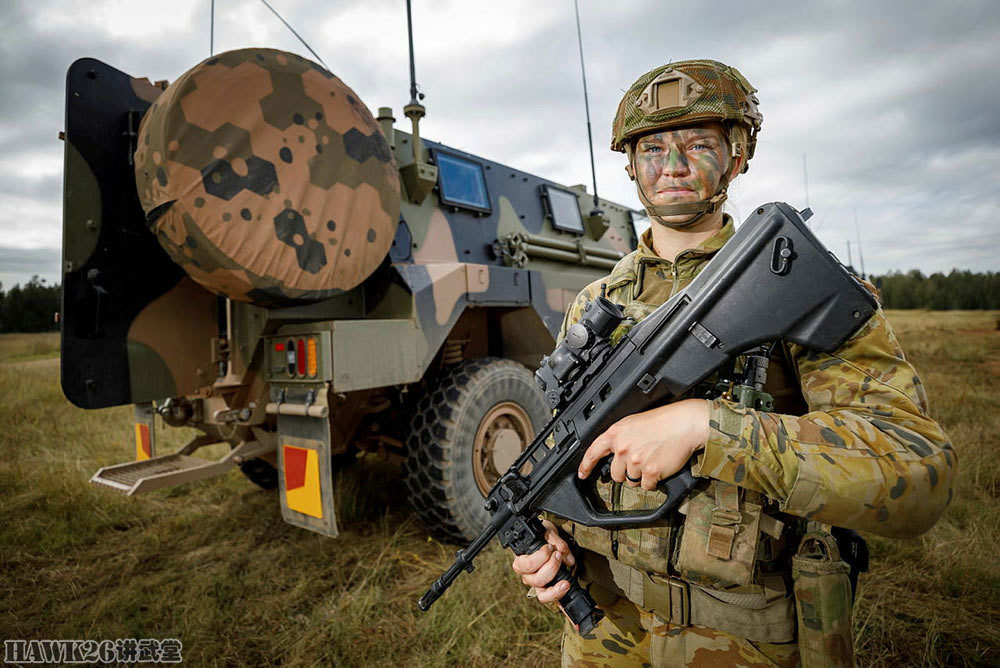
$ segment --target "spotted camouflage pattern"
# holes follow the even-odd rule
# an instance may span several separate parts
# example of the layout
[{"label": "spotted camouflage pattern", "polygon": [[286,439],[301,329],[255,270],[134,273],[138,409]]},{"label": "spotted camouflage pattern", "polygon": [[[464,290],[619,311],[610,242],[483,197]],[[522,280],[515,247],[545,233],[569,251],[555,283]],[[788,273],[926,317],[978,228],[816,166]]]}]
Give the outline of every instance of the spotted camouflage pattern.
[{"label": "spotted camouflage pattern", "polygon": [[562,639],[562,667],[567,668],[634,668],[640,666],[655,668],[686,667],[694,668],[737,667],[791,667],[799,665],[799,652],[796,643],[776,643],[752,642],[723,632],[696,626],[684,627],[667,623],[652,613],[636,606],[626,598],[620,597],[611,602],[602,602],[601,607],[606,616],[590,634],[581,637],[567,622]]},{"label": "spotted camouflage pattern", "polygon": [[791,344],[789,348],[797,363],[803,396],[811,409],[803,416],[759,412],[719,400],[713,403],[708,443],[693,469],[693,473],[736,484],[779,501],[782,511],[815,521],[896,538],[912,538],[930,529],[952,499],[957,462],[951,443],[938,424],[928,416],[927,396],[917,373],[905,357],[884,313],[880,310],[834,354],[816,353]]},{"label": "spotted camouflage pattern", "polygon": [[[202,218],[181,220],[183,230],[195,219],[194,233],[166,244],[180,256],[162,251],[167,234],[147,235],[144,211],[135,197],[136,169],[124,157],[135,153],[146,186],[141,198],[157,223],[164,224],[173,211],[214,212],[220,229],[252,230],[264,238],[247,239],[240,252],[259,246],[284,253],[286,268],[300,270],[299,259],[310,260],[277,237],[277,227],[244,219],[243,208],[202,194],[203,207],[196,207],[198,195],[175,197],[169,193],[186,173],[194,190],[205,190],[204,174],[181,161],[209,160],[216,175],[226,171],[226,160],[237,177],[244,165],[237,159],[216,159],[208,140],[238,137],[232,122],[208,133],[187,120],[198,112],[198,94],[233,88],[228,79],[282,73],[276,51],[259,50],[252,62],[233,63],[228,53],[187,73],[189,92],[177,103],[184,83],[154,85],[93,59],[76,60],[67,75],[66,200],[64,211],[65,292],[63,346],[81,353],[64,356],[64,389],[79,405],[93,408],[179,396],[216,396],[215,384],[238,385],[261,374],[253,362],[264,332],[292,319],[318,331],[337,321],[332,391],[347,392],[416,382],[442,365],[442,349],[451,350],[447,361],[497,353],[533,368],[552,347],[564,315],[580,288],[607,271],[615,254],[623,256],[636,246],[630,208],[602,199],[599,205],[609,226],[603,234],[574,234],[555,229],[542,206],[540,187],[547,185],[575,193],[584,216],[594,205],[584,186],[565,186],[432,140],[423,139],[424,159],[434,162],[436,150],[482,165],[492,211],[487,213],[443,205],[434,192],[421,202],[400,201],[398,224],[377,269],[358,286],[317,303],[287,305],[293,294],[283,287],[246,292],[254,303],[231,301],[232,338],[223,380],[212,340],[218,340],[219,304],[214,293],[184,277],[214,266],[211,275],[240,292],[261,275],[227,269],[223,251],[201,258],[217,247],[200,233]],[[185,132],[208,143],[200,151],[180,149],[166,162],[144,143],[152,114],[171,108]],[[510,263],[505,241],[527,235],[598,251],[599,256],[561,260],[529,254],[526,264]],[[302,187],[282,183],[280,196],[316,193],[305,160],[283,163],[281,134],[266,156],[256,141],[242,146]],[[280,94],[308,102],[303,80],[341,86],[300,57],[285,53],[289,80],[282,84]],[[413,162],[412,135],[394,128],[386,144],[393,160],[385,163],[369,155],[360,174]],[[298,125],[293,114],[286,130],[294,151],[309,149],[309,115]],[[96,289],[89,275],[96,269],[101,287],[115,296],[100,309],[102,336],[93,337]],[[268,207],[277,195],[259,196],[248,175],[236,197]],[[264,95],[259,103],[240,106],[257,120],[279,102]],[[148,119],[134,139],[118,131],[124,116]],[[386,355],[365,332],[393,332],[393,355]],[[335,232],[322,228],[357,260],[356,249],[343,241],[350,230],[338,222]],[[342,269],[361,266],[329,253],[325,257]],[[364,122],[359,137],[373,145],[377,140]],[[363,242],[373,250],[390,235],[376,231],[374,243]],[[321,155],[347,151],[331,140]],[[234,100],[257,96],[252,87],[233,96]],[[218,112],[233,107],[225,98]],[[354,131],[337,126],[345,138]],[[326,131],[318,118],[315,132]],[[349,229],[370,229],[366,222]],[[159,167],[167,186],[159,184]]]},{"label": "spotted camouflage pattern", "polygon": [[[693,464],[693,474],[740,486],[744,493],[744,521],[747,508],[761,502],[772,514],[778,511],[823,523],[867,531],[890,537],[912,537],[931,527],[951,500],[957,463],[951,444],[937,423],[928,416],[927,398],[916,372],[905,357],[882,310],[833,354],[817,353],[791,344],[771,357],[766,388],[776,398],[776,413],[759,412],[720,399],[712,402],[709,442]],[[656,256],[647,230],[636,251],[620,261],[610,275],[590,284],[578,296],[563,322],[560,339],[606,284],[606,298],[622,306],[627,316],[638,322],[692,280],[735,231],[728,215],[724,227],[698,247],[685,251],[672,261]],[[677,565],[668,550],[681,526],[608,531],[564,522],[560,523],[579,546],[644,571],[668,575]],[[618,484],[596,483],[599,506],[608,511],[656,507],[663,502],[662,494]],[[716,572],[688,575],[704,584],[736,592],[761,593],[761,572],[752,569],[749,585],[737,576],[727,581]],[[781,354],[795,366],[791,371],[782,368]],[[618,340],[631,324],[625,324],[611,336]]]},{"label": "spotted camouflage pattern", "polygon": [[388,144],[368,109],[338,77],[300,56],[269,49],[245,49],[225,53],[200,63],[177,79],[156,101],[142,120],[135,158],[136,181],[143,209],[163,248],[194,279],[215,293],[262,305],[315,301],[344,292],[363,282],[383,260],[394,238],[399,215],[399,175]]},{"label": "spotted camouflage pattern", "polygon": [[[331,453],[384,448],[382,437],[405,438],[411,422],[404,412],[412,399],[465,362],[500,356],[532,368],[551,349],[565,313],[578,291],[636,246],[633,209],[600,199],[604,225],[591,220],[578,234],[557,228],[544,206],[541,190],[549,186],[574,194],[583,219],[596,204],[584,186],[563,185],[426,138],[420,156],[413,153],[413,135],[392,127],[391,110],[380,109],[378,130],[392,159],[383,162],[375,126],[352,115],[332,120],[315,87],[331,86],[332,100],[363,109],[344,86],[295,55],[253,50],[254,57],[226,54],[196,67],[172,87],[138,78],[91,58],[78,59],[68,70],[64,226],[63,390],[81,407],[96,408],[175,397],[181,414],[190,407],[188,426],[235,444],[257,429],[280,433],[285,426],[264,408],[271,402],[327,404],[331,413],[303,438],[327,440]],[[489,205],[472,210],[445,203],[437,191],[416,202],[409,196],[399,202],[398,224],[368,243],[379,266],[354,287],[312,304],[271,269],[340,263],[337,270],[363,266],[330,256],[330,247],[356,249],[343,240],[370,224],[326,226],[319,236],[340,240],[326,248],[327,264],[316,261],[310,245],[250,207],[299,208],[308,226],[318,217],[309,197],[330,195],[311,180],[320,156],[338,153],[337,167],[362,168],[357,178],[372,184],[369,172],[412,164],[415,158],[435,165],[440,150],[481,170]],[[304,335],[319,341],[316,378],[291,378],[274,342]],[[286,259],[260,273],[231,268],[226,260],[257,247],[283,253]],[[429,524],[437,528],[451,498],[432,483],[422,493],[431,500]],[[252,231],[237,251],[208,239],[209,228]],[[224,293],[251,301],[225,300],[191,278],[219,279]],[[312,135],[340,136],[311,155]],[[154,115],[184,133],[153,127]],[[167,230],[164,222],[182,210],[177,229]],[[268,191],[268,165],[273,166],[277,186]],[[262,75],[273,84],[274,94],[263,94]],[[440,455],[419,449],[415,461]],[[361,130],[339,125],[354,118]],[[282,149],[290,147],[292,162],[285,162]],[[169,236],[179,228],[188,236]]]}]

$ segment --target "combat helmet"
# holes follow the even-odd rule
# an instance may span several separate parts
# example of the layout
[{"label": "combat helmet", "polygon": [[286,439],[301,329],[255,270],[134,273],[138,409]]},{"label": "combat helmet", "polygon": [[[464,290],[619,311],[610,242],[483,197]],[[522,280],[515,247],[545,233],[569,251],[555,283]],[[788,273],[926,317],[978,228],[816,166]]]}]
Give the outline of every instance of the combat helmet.
[{"label": "combat helmet", "polygon": [[[725,128],[733,157],[744,156],[742,171],[746,171],[755,150],[757,135],[763,123],[755,90],[737,69],[714,60],[688,60],[663,65],[646,73],[633,83],[620,102],[613,122],[611,150],[627,153],[629,160],[628,173],[634,181],[633,158],[634,139],[651,132],[706,122],[719,122]],[[727,196],[728,176],[724,176],[716,193],[709,200],[663,205],[653,205],[639,186],[639,197],[651,218],[670,227],[685,227],[721,207]],[[667,223],[660,217],[695,214],[694,218],[679,224]]]}]

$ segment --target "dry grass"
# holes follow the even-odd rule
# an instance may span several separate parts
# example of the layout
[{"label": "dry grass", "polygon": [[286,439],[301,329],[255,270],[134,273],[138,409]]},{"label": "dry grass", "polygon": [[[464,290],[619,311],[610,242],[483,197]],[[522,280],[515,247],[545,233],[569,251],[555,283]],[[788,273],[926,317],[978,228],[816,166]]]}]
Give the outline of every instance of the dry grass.
[{"label": "dry grass", "polygon": [[48,333],[28,334],[17,333],[7,334],[0,334],[0,362],[17,361],[52,358],[58,357],[60,346],[60,335],[57,331]]},{"label": "dry grass", "polygon": [[[130,407],[83,412],[65,401],[58,384],[58,364],[0,364],[0,384],[4,397],[0,415],[0,638],[180,638],[186,659],[197,665],[465,665],[552,664],[557,658],[559,619],[526,598],[509,569],[509,557],[495,547],[478,559],[476,577],[464,576],[428,615],[417,611],[415,601],[453,558],[455,547],[432,540],[401,497],[398,465],[370,456],[338,476],[341,535],[333,541],[283,523],[275,493],[257,489],[236,472],[220,479],[156,492],[134,500],[89,485],[87,480],[98,467],[129,458]],[[187,437],[172,429],[167,452]]]},{"label": "dry grass", "polygon": [[912,541],[895,541],[868,536],[873,558],[871,570],[864,578],[856,613],[856,640],[861,664],[876,666],[923,665],[935,666],[1000,665],[1000,448],[1000,332],[997,328],[998,311],[893,311],[888,315],[909,358],[920,372],[931,401],[931,410],[953,441],[959,462],[959,475],[955,498],[937,525],[926,534]]},{"label": "dry grass", "polygon": [[[558,665],[560,618],[528,599],[508,569],[509,556],[495,547],[479,558],[475,575],[463,575],[428,615],[416,611],[415,600],[452,560],[455,547],[431,540],[400,495],[397,465],[369,457],[337,477],[342,535],[333,541],[283,524],[275,494],[256,489],[235,472],[224,478],[129,499],[90,486],[86,481],[97,467],[129,457],[130,408],[81,411],[62,398],[56,364],[0,364],[0,563],[0,638],[181,638],[186,660],[197,664],[376,665]],[[961,464],[957,497],[937,526],[916,541],[872,539],[872,570],[863,578],[855,625],[860,665],[1000,665],[1000,364],[1000,333],[995,328],[999,313],[892,312],[889,317],[927,384],[933,411],[954,440]],[[31,337],[0,337],[0,361],[48,353],[55,340],[32,347]],[[175,446],[187,435],[167,431]]]}]

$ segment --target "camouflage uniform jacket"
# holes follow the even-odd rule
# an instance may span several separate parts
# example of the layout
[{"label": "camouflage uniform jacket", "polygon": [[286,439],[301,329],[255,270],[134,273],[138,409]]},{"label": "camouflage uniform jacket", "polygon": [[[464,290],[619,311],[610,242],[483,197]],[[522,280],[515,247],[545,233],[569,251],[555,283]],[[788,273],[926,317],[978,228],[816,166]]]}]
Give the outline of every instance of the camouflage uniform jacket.
[{"label": "camouflage uniform jacket", "polygon": [[[913,537],[930,528],[950,501],[957,461],[945,433],[928,415],[925,391],[913,367],[908,363],[881,308],[854,336],[831,354],[815,352],[787,342],[777,348],[769,366],[767,389],[775,398],[775,413],[760,412],[720,399],[712,400],[708,441],[693,463],[693,474],[727,484],[706,481],[701,491],[690,495],[686,514],[711,513],[724,504],[725,488],[739,493],[744,525],[753,524],[752,543],[743,547],[748,559],[742,573],[724,569],[704,572],[685,552],[683,531],[678,539],[680,519],[672,526],[617,531],[562,524],[580,546],[648,573],[677,576],[715,589],[744,585],[760,590],[762,561],[784,549],[780,541],[770,556],[755,543],[775,514],[787,521],[770,524],[774,538],[792,516],[892,537]],[[560,339],[606,283],[608,299],[624,307],[626,315],[638,321],[689,283],[735,232],[729,216],[721,229],[698,247],[681,252],[673,263],[653,253],[649,230],[643,235],[637,250],[621,260],[608,276],[585,287],[566,314]],[[597,485],[601,504],[612,511],[655,507],[662,503],[663,495],[615,483]],[[773,567],[787,571],[787,559]]]}]

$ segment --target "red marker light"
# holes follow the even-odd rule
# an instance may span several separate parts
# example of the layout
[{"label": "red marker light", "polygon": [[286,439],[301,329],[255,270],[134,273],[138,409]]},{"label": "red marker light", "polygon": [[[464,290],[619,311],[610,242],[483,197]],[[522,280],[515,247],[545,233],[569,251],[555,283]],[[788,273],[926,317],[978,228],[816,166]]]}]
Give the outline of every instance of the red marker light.
[{"label": "red marker light", "polygon": [[278,352],[281,352],[285,350],[285,345],[282,343],[275,343],[274,346],[274,350]]},{"label": "red marker light", "polygon": [[306,370],[306,351],[304,339],[298,339],[296,348],[297,356],[297,369],[299,375],[304,375]]}]

